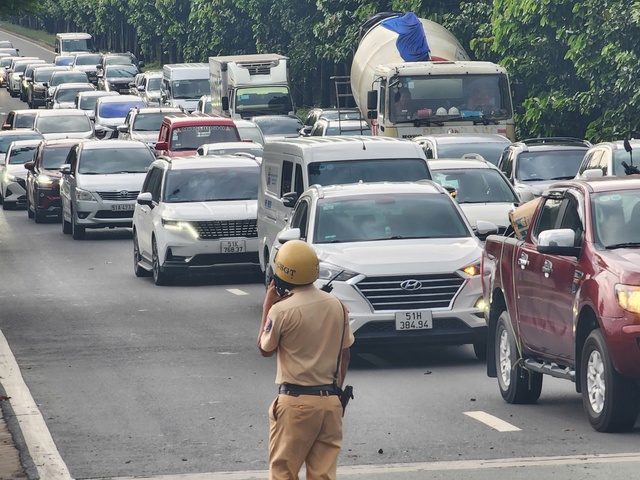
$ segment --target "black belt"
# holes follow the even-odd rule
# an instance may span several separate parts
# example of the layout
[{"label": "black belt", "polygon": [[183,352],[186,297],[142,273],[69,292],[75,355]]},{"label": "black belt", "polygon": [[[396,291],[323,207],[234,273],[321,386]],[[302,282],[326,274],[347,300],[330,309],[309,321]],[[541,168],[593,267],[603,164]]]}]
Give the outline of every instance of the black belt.
[{"label": "black belt", "polygon": [[336,392],[334,386],[330,384],[326,385],[310,386],[305,386],[288,384],[284,384],[279,386],[279,393],[288,395],[292,396],[307,395],[323,396],[338,395],[338,392]]}]

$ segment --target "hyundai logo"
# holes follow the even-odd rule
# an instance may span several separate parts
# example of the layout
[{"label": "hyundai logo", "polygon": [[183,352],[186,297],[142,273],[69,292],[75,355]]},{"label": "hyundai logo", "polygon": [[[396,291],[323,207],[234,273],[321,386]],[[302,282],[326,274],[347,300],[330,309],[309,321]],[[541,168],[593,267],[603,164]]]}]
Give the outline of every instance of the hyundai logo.
[{"label": "hyundai logo", "polygon": [[418,280],[413,279],[403,281],[400,285],[403,290],[413,291],[418,290],[422,288],[422,283]]},{"label": "hyundai logo", "polygon": [[127,198],[129,196],[129,192],[127,190],[123,190],[119,192],[120,197]]}]

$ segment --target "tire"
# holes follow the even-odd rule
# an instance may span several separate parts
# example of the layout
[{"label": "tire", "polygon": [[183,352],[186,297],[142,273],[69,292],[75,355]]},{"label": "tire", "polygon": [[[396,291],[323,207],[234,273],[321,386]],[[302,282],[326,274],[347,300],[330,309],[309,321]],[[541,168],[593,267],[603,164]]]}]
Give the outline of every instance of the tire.
[{"label": "tire", "polygon": [[74,240],[81,240],[85,239],[86,231],[85,227],[77,224],[75,216],[73,210],[71,212],[71,233]]},{"label": "tire", "polygon": [[2,203],[2,209],[5,210],[11,210],[13,209],[13,205],[10,203],[8,203],[4,201]]},{"label": "tire", "polygon": [[46,221],[46,215],[36,209],[34,209],[34,213],[33,214],[35,222],[35,223],[39,224],[47,222]]},{"label": "tire", "polygon": [[30,218],[30,219],[34,218],[34,211],[31,210],[31,204],[27,194],[27,210],[28,218]]},{"label": "tire", "polygon": [[62,210],[61,215],[62,230],[63,234],[70,234],[72,229],[71,224],[71,223],[65,220],[64,216],[64,212]]},{"label": "tire", "polygon": [[133,261],[134,273],[136,277],[147,277],[151,274],[139,265],[140,260],[141,262],[142,257],[139,250],[138,240],[137,236],[137,232],[134,231],[133,236]]},{"label": "tire", "polygon": [[487,357],[487,342],[486,340],[482,340],[474,343],[473,346],[474,352],[477,358],[482,361],[486,361]]},{"label": "tire", "polygon": [[600,329],[595,329],[587,338],[582,351],[580,372],[582,389],[582,397],[584,409],[593,428],[601,432],[622,432],[632,430],[637,419],[640,408],[640,397],[637,384],[619,374],[614,368],[609,355],[607,343]]},{"label": "tire", "polygon": [[171,277],[170,275],[166,273],[161,271],[160,260],[158,256],[157,244],[155,237],[152,240],[152,274],[154,282],[157,286],[167,285],[170,283]]},{"label": "tire", "polygon": [[511,404],[531,404],[536,403],[540,396],[542,387],[542,374],[529,371],[522,367],[518,350],[512,331],[511,321],[508,312],[503,311],[498,320],[496,331],[495,348],[494,352],[496,364],[499,389],[504,400]]}]

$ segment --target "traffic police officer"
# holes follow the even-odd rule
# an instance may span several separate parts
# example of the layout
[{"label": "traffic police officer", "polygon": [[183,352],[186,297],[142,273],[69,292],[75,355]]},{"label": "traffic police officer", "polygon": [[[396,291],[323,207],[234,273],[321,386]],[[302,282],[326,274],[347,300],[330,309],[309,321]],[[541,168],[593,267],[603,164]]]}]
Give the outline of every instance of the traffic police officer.
[{"label": "traffic police officer", "polygon": [[315,287],[313,283],[318,277],[319,268],[317,255],[311,246],[300,240],[290,240],[281,247],[275,258],[275,277],[268,289],[264,303],[258,346],[262,355],[268,357],[277,352],[277,364],[276,383],[280,385],[279,394],[270,407],[269,471],[271,480],[297,479],[303,462],[306,466],[307,480],[336,479],[337,460],[342,444],[342,421],[343,409],[333,382],[342,387],[349,363],[349,348],[354,342],[346,310],[337,298]]}]

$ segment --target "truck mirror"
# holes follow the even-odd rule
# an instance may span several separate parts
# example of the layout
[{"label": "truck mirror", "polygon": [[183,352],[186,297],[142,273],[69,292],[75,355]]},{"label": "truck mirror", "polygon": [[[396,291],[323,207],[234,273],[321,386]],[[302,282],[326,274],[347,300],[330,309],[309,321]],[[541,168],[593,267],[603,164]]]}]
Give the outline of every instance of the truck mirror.
[{"label": "truck mirror", "polygon": [[168,150],[168,142],[163,141],[161,142],[157,142],[155,147],[156,153]]},{"label": "truck mirror", "polygon": [[295,192],[289,192],[284,194],[282,198],[283,204],[285,207],[289,208],[293,208],[295,205],[298,199],[298,194]]},{"label": "truck mirror", "polygon": [[538,237],[537,251],[544,254],[566,256],[573,256],[578,257],[581,249],[575,246],[576,234],[572,229],[552,229],[541,232]]},{"label": "truck mirror", "polygon": [[224,111],[228,111],[229,109],[229,98],[226,96],[221,97],[222,109]]},{"label": "truck mirror", "polygon": [[378,96],[377,91],[375,90],[369,90],[367,94],[367,110],[377,110]]}]

